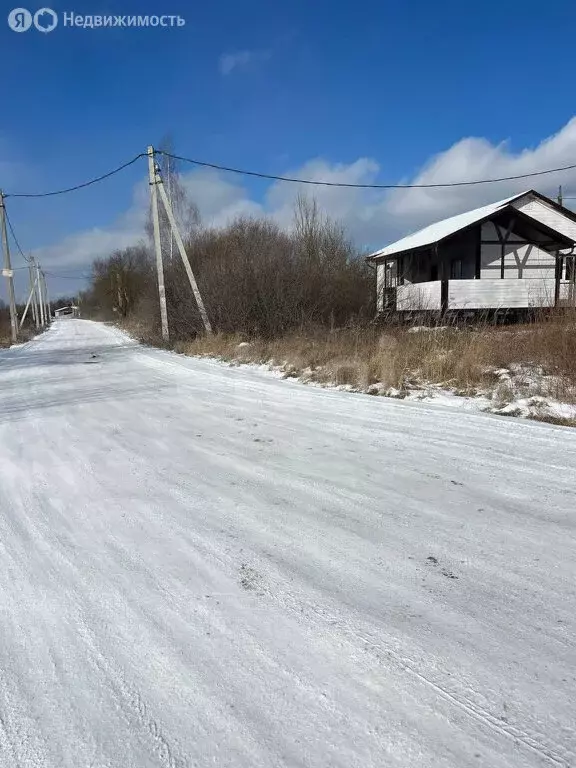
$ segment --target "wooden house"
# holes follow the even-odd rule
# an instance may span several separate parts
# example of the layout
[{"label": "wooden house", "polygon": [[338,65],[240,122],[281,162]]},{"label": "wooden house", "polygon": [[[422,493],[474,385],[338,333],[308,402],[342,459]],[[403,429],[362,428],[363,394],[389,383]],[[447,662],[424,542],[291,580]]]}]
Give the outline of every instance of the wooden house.
[{"label": "wooden house", "polygon": [[521,312],[543,307],[575,305],[576,295],[575,247],[576,243],[576,214],[534,190],[530,190],[504,200],[454,216],[426,227],[370,255],[367,259],[376,266],[377,284],[377,304],[379,312],[466,312],[489,311]]}]

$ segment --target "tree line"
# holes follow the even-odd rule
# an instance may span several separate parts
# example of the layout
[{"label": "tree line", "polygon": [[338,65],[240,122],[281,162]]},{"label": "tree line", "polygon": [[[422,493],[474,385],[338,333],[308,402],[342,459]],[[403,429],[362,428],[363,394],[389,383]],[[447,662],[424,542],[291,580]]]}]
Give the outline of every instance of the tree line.
[{"label": "tree line", "polygon": [[[184,241],[186,250],[214,330],[218,332],[236,332],[270,338],[313,325],[340,327],[352,322],[367,322],[374,316],[374,274],[340,224],[323,214],[314,200],[300,195],[295,202],[292,227],[286,230],[270,219],[241,217],[220,228],[203,226],[195,204],[190,201],[176,169],[167,165],[171,158],[164,158],[163,176]],[[150,216],[142,242],[94,261],[89,289],[81,295],[82,315],[108,320],[116,318],[135,322],[152,338],[160,335],[160,320],[157,279]],[[161,209],[160,227],[170,331],[173,338],[189,338],[201,332],[203,327],[180,256],[172,240],[169,223]]]}]

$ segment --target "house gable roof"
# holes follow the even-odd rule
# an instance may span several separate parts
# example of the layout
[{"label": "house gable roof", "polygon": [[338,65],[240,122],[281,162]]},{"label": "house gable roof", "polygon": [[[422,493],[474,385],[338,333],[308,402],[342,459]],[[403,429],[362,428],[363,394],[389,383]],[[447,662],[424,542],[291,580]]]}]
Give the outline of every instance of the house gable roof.
[{"label": "house gable roof", "polygon": [[[411,251],[436,244],[452,235],[473,225],[479,223],[504,210],[517,200],[531,194],[546,202],[553,202],[544,196],[532,190],[527,190],[511,197],[437,222],[399,240],[371,254],[367,259],[378,260],[404,252]],[[556,208],[564,212],[561,206],[555,204]],[[565,236],[561,236],[560,240],[566,240]],[[570,212],[570,218],[575,215]]]},{"label": "house gable roof", "polygon": [[[573,211],[560,204],[554,200],[534,190],[524,193],[526,195],[531,195],[573,221],[576,222],[576,212]],[[518,197],[525,196],[522,195]]]}]

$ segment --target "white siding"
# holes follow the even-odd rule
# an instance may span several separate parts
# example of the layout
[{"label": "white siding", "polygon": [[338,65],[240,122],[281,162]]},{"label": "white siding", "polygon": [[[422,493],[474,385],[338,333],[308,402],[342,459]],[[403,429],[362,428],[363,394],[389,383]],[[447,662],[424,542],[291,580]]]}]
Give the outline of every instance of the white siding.
[{"label": "white siding", "polygon": [[439,310],[441,307],[441,281],[433,281],[422,283],[400,285],[397,289],[397,310]]},{"label": "white siding", "polygon": [[551,228],[575,240],[576,240],[576,222],[547,204],[529,195],[521,198],[513,204],[517,209],[530,216]]},{"label": "white siding", "polygon": [[[515,309],[554,306],[555,279],[529,280],[496,280],[450,280],[448,284],[448,309]],[[431,310],[441,310],[441,280],[425,283],[401,285],[397,290],[397,310],[402,311]],[[561,294],[568,298],[567,284],[563,285]]]},{"label": "white siding", "polygon": [[554,306],[555,279],[527,280],[519,280],[484,279],[480,280],[453,280],[449,281],[448,298],[448,309],[488,309],[511,308],[522,308]]},{"label": "white siding", "polygon": [[[505,246],[504,273],[505,279],[554,279],[555,271],[555,255],[523,241],[523,245],[517,243],[522,239],[513,233],[509,238],[513,241]],[[495,279],[500,276],[501,262],[501,245],[483,242],[481,249],[481,279]],[[482,241],[497,239],[496,226],[490,221],[482,225]]]}]

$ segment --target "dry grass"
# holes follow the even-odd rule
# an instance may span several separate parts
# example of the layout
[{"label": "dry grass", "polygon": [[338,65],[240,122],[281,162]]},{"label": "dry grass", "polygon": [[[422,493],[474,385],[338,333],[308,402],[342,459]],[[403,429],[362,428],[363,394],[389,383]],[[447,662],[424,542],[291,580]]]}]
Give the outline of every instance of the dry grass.
[{"label": "dry grass", "polygon": [[[4,348],[8,348],[12,345],[10,324],[8,320],[7,322],[0,322],[0,349]],[[33,325],[26,323],[23,328],[19,330],[18,339],[18,343],[24,343],[30,340],[39,333]]]},{"label": "dry grass", "polygon": [[[422,382],[443,385],[462,395],[474,395],[480,390],[496,390],[497,401],[505,404],[513,399],[513,392],[506,381],[501,381],[496,371],[503,369],[536,370],[547,383],[547,395],[566,402],[576,402],[576,323],[573,317],[557,315],[529,325],[498,327],[493,326],[421,330],[394,328],[384,329],[351,329],[331,332],[325,329],[291,334],[274,340],[250,339],[240,335],[217,335],[176,343],[175,350],[186,354],[210,356],[240,363],[264,363],[283,367],[287,376],[301,376],[307,380],[344,385],[364,391],[375,385],[403,392]],[[526,391],[533,395],[539,394],[533,381],[526,383]],[[522,377],[519,373],[516,378],[522,386]]]},{"label": "dry grass", "polygon": [[11,339],[10,322],[7,310],[4,306],[0,306],[0,348],[5,348],[11,346]]},{"label": "dry grass", "polygon": [[552,424],[558,426],[576,427],[576,419],[565,418],[546,415],[542,416],[538,415],[533,415],[531,418],[536,421]]}]

